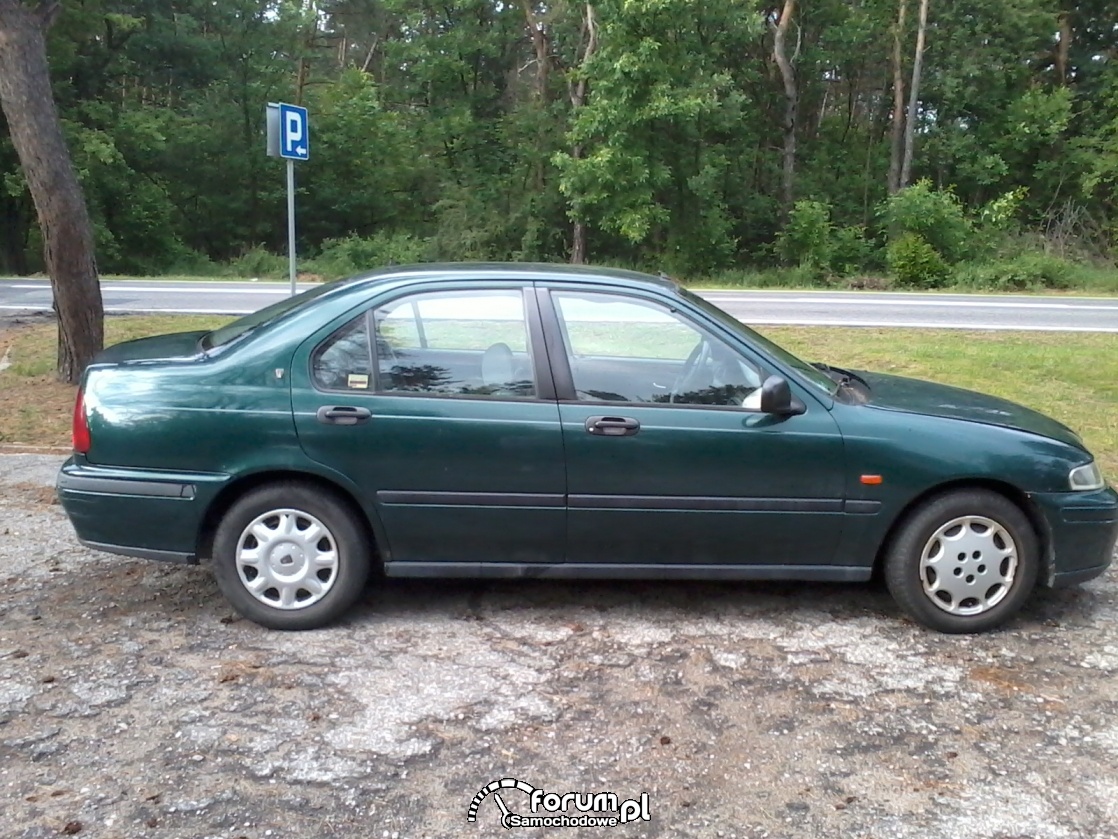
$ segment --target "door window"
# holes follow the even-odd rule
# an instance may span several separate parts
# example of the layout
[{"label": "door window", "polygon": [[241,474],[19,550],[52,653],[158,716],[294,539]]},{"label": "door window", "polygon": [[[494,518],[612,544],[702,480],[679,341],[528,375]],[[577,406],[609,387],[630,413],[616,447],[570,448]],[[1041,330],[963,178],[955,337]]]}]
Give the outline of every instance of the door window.
[{"label": "door window", "polygon": [[717,337],[660,304],[622,295],[557,291],[552,294],[563,331],[577,398],[583,401],[734,406],[758,409],[762,371]]},{"label": "door window", "polygon": [[372,386],[372,363],[367,326],[367,314],[363,313],[337,330],[313,351],[311,359],[314,381],[318,387],[327,390],[370,390]]},{"label": "door window", "polygon": [[379,391],[391,393],[422,393],[435,395],[512,398],[533,398],[537,395],[522,292],[518,289],[424,293],[398,299],[373,310]]}]

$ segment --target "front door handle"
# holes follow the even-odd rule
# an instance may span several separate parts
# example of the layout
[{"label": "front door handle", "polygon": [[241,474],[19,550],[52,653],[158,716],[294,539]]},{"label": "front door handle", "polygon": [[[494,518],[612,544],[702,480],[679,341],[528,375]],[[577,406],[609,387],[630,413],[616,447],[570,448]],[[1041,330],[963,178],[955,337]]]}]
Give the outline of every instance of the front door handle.
[{"label": "front door handle", "polygon": [[327,424],[343,425],[345,426],[354,425],[368,421],[372,415],[368,409],[348,406],[322,406],[317,410],[316,415],[318,421]]},{"label": "front door handle", "polygon": [[641,428],[638,420],[631,418],[611,416],[592,416],[585,421],[585,428],[588,433],[599,436],[631,436],[637,434]]}]

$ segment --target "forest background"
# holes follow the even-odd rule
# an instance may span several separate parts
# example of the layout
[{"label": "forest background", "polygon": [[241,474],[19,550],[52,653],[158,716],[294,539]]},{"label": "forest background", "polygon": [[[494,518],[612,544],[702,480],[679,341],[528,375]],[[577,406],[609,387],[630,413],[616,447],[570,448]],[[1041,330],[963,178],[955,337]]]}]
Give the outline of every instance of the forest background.
[{"label": "forest background", "polygon": [[[1118,291],[1118,5],[1108,0],[707,0],[602,0],[591,4],[526,0],[119,0],[67,2],[48,34],[54,96],[94,224],[98,268],[109,275],[285,276],[285,184],[282,163],[264,156],[264,107],[271,100],[303,104],[312,114],[311,160],[298,166],[299,241],[303,271],[328,278],[387,264],[429,260],[573,261],[634,267],[724,285],[828,285]],[[18,160],[0,119],[0,275],[43,271],[41,232]]]}]

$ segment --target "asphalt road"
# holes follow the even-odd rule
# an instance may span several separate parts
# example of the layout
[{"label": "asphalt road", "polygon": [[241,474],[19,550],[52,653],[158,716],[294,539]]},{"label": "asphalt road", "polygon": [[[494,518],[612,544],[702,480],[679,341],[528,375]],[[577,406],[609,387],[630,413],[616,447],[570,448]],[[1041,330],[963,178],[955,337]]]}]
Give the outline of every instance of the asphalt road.
[{"label": "asphalt road", "polygon": [[[980,295],[756,290],[752,291],[708,291],[702,295],[747,323],[760,325],[787,324],[877,327],[912,327],[1097,332],[1118,333],[1118,298],[1087,298],[1020,295]],[[284,297],[289,291],[286,283],[228,282],[107,281],[102,286],[106,312],[157,312],[245,314]],[[49,310],[52,299],[47,280],[0,279],[0,311],[24,312]]]}]

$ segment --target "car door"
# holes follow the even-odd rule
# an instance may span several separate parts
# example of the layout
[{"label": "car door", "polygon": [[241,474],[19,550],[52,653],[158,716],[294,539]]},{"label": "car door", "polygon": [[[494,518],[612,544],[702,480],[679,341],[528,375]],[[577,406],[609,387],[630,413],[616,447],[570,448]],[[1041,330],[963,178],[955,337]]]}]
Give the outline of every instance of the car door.
[{"label": "car door", "polygon": [[726,571],[728,566],[767,566],[774,577],[778,566],[794,566],[805,576],[831,562],[843,528],[843,441],[825,402],[795,383],[792,390],[807,409],[797,416],[775,416],[759,411],[760,386],[776,365],[699,313],[672,301],[602,289],[558,285],[539,290],[549,351],[553,360],[567,466],[568,506],[568,562],[637,566],[675,566],[680,574]]},{"label": "car door", "polygon": [[292,374],[294,416],[300,442],[308,456],[347,476],[374,505],[386,535],[389,573],[474,573],[481,562],[562,563],[565,534],[565,480],[560,425],[549,368],[532,342],[541,329],[535,300],[520,284],[495,283],[479,287],[403,292],[330,326],[306,341],[294,355]]}]

